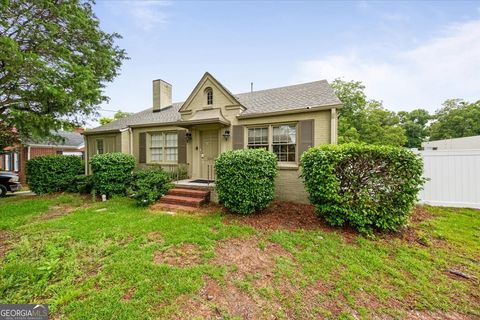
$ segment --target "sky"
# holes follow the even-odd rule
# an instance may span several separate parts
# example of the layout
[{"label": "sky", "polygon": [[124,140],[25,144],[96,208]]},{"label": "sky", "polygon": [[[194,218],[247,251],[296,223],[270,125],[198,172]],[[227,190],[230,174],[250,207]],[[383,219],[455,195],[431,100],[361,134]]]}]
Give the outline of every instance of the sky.
[{"label": "sky", "polygon": [[[123,64],[120,75],[105,88],[110,100],[102,109],[137,112],[152,106],[152,80],[161,78],[173,85],[173,102],[184,101],[205,72],[209,72],[233,93],[248,92],[253,81],[255,90],[265,89],[324,79],[331,81],[337,78],[364,82],[368,98],[384,101],[384,107],[396,111],[424,108],[432,112],[438,109],[446,99],[457,98],[473,101],[480,100],[480,1],[404,1],[351,1],[107,1],[97,0],[94,9],[104,31],[120,33],[123,37],[116,43],[126,50],[130,59]],[[102,115],[112,117],[114,112],[102,111]]]}]

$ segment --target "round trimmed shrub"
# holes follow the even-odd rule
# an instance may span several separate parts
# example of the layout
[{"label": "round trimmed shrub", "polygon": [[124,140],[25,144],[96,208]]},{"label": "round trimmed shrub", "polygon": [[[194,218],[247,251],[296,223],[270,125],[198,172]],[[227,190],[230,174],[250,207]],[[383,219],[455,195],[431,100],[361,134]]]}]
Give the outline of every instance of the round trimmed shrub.
[{"label": "round trimmed shrub", "polygon": [[242,150],[228,151],[221,154],[215,161],[216,177],[216,189],[218,193],[219,201],[227,208],[233,212],[244,214],[248,214],[267,207],[274,198],[275,194],[274,180],[277,174],[277,157],[271,152],[261,149]]},{"label": "round trimmed shrub", "polygon": [[105,154],[100,154],[94,155],[91,159],[91,165],[93,178],[93,188],[96,193],[103,194],[108,196],[119,195],[125,195],[132,178],[132,172],[135,167],[136,163],[135,157],[133,155],[121,153],[107,153]]},{"label": "round trimmed shrub", "polygon": [[316,213],[327,220],[330,224],[338,226],[348,224],[362,232],[370,232],[374,229],[379,230],[396,230],[407,222],[412,209],[416,202],[418,193],[421,189],[424,182],[422,177],[423,169],[423,163],[420,157],[406,148],[359,144],[346,144],[342,145],[326,145],[310,149],[304,153],[301,159],[302,175],[310,200],[316,207]]},{"label": "round trimmed shrub", "polygon": [[160,168],[148,168],[142,169],[133,172],[133,176],[131,186],[129,192],[136,201],[137,205],[144,206],[152,204],[167,192],[173,185],[169,174]]},{"label": "round trimmed shrub", "polygon": [[42,194],[69,190],[78,175],[84,174],[84,167],[80,157],[71,155],[48,155],[33,158],[26,163],[26,173],[27,183],[32,191],[38,194]]}]

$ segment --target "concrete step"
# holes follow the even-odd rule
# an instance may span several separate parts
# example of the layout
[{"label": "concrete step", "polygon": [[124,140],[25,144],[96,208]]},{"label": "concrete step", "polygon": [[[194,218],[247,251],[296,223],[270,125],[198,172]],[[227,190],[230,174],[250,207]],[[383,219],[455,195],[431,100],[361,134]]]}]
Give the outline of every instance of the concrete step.
[{"label": "concrete step", "polygon": [[203,198],[191,197],[184,196],[168,195],[168,194],[160,198],[159,202],[162,203],[172,204],[186,206],[194,207],[198,208],[199,207],[207,202],[207,199]]},{"label": "concrete step", "polygon": [[187,189],[181,188],[173,188],[168,191],[167,195],[183,196],[187,197],[198,198],[203,198],[208,199],[210,192],[206,190]]}]

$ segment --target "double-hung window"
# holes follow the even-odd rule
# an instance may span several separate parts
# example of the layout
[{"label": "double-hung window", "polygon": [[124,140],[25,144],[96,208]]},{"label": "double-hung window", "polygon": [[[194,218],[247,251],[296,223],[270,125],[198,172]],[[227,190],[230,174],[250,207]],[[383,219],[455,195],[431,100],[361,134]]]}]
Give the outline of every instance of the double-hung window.
[{"label": "double-hung window", "polygon": [[296,162],[296,125],[280,125],[272,127],[272,151],[277,155],[278,161],[283,162]]},{"label": "double-hung window", "polygon": [[176,162],[178,158],[178,134],[175,132],[163,132],[159,133],[151,133],[150,157],[151,162]]},{"label": "double-hung window", "polygon": [[273,125],[261,127],[256,127],[248,128],[248,137],[247,146],[249,149],[262,148],[272,151],[276,155],[279,162],[296,162],[296,132],[297,128],[295,124],[282,124],[278,125]]},{"label": "double-hung window", "polygon": [[96,153],[99,154],[103,154],[104,152],[104,141],[103,139],[100,139],[96,140]]},{"label": "double-hung window", "polygon": [[249,128],[248,131],[248,148],[251,149],[263,148],[267,150],[268,150],[268,127],[260,127],[258,128]]}]

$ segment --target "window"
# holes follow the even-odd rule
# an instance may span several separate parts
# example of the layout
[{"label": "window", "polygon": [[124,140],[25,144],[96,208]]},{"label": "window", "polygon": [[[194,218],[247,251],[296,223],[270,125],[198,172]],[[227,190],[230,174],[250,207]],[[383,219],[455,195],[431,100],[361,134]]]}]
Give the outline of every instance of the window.
[{"label": "window", "polygon": [[256,127],[248,128],[247,146],[249,149],[264,148],[271,151],[276,154],[279,162],[296,162],[296,133],[297,129],[295,124],[283,124],[281,125],[272,125],[264,127]]},{"label": "window", "polygon": [[19,170],[20,164],[20,160],[19,153],[17,152],[13,154],[13,167],[15,168],[13,168],[15,172],[18,172]]},{"label": "window", "polygon": [[11,157],[10,159],[11,155],[10,154],[6,154],[4,155],[5,163],[5,171],[10,171],[11,169]]},{"label": "window", "polygon": [[104,152],[104,141],[102,140],[96,140],[96,153],[99,154],[103,154]]},{"label": "window", "polygon": [[264,148],[268,150],[268,127],[265,127],[261,128],[249,128],[248,131],[248,149]]},{"label": "window", "polygon": [[207,101],[207,105],[212,105],[213,103],[213,90],[211,88],[207,88],[205,91],[206,93]]},{"label": "window", "polygon": [[278,161],[283,162],[296,162],[296,125],[281,125],[279,126],[273,126],[272,130],[273,134],[272,141],[272,151],[277,155]]},{"label": "window", "polygon": [[150,161],[155,162],[176,162],[178,158],[178,134],[175,132],[167,132],[165,133],[157,133],[151,134]]}]

